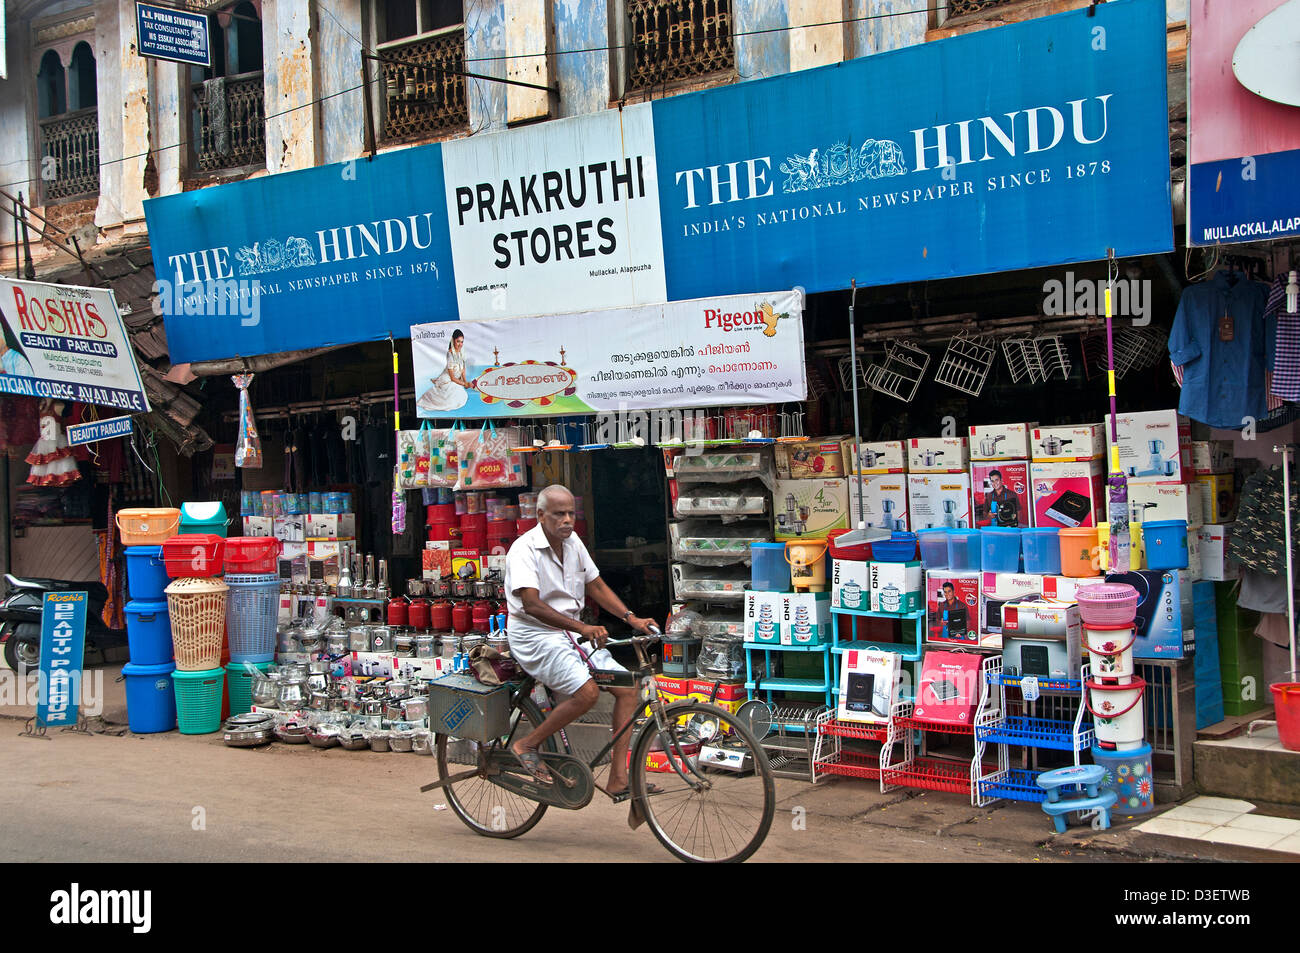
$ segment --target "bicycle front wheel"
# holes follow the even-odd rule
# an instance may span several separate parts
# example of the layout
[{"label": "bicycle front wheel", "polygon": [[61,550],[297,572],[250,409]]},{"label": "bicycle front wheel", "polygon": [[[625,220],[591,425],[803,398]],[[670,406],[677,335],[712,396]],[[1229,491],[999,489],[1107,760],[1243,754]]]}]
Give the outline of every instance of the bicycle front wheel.
[{"label": "bicycle front wheel", "polygon": [[[482,772],[444,787],[448,803],[459,818],[474,831],[484,836],[499,838],[515,838],[532,829],[546,812],[547,806],[517,794],[498,785]],[[488,746],[439,734],[437,738],[436,751],[439,778],[444,779],[475,766],[485,770]],[[525,737],[542,723],[543,718],[539,709],[530,699],[523,699],[512,713],[512,741]],[[542,743],[541,750],[554,753],[558,751],[553,736]]]},{"label": "bicycle front wheel", "polygon": [[[739,862],[748,858],[761,846],[771,826],[775,809],[775,786],[766,754],[746,727],[727,719],[735,717],[715,706],[702,703],[686,703],[667,707],[669,726],[661,731],[650,721],[633,743],[630,784],[650,827],[658,840],[679,859],[694,862]],[[677,761],[681,775],[668,762],[669,757]],[[650,783],[661,790],[649,794]],[[713,726],[721,728],[714,737]]]}]

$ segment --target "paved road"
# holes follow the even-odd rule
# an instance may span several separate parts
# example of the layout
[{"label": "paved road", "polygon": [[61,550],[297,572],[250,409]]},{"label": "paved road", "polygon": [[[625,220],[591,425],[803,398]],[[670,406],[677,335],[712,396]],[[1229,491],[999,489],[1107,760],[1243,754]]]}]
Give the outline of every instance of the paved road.
[{"label": "paved road", "polygon": [[[417,788],[434,776],[434,759],[420,755],[329,750],[279,744],[252,750],[226,748],[218,736],[56,734],[48,741],[17,736],[21,722],[0,718],[0,762],[7,766],[0,784],[5,806],[0,815],[0,861],[291,861],[324,862],[417,860],[430,861],[670,861],[671,857],[645,827],[633,833],[626,825],[626,808],[599,800],[580,813],[551,810],[533,832],[510,842],[474,836],[446,807],[438,793],[420,794]],[[815,787],[797,781],[779,780],[780,807],[771,833],[756,861],[1083,861],[1106,859],[1096,851],[1039,848],[1050,830],[1042,815],[1021,804],[998,810],[973,809],[957,795],[902,793],[881,796],[871,783],[838,779]]]}]

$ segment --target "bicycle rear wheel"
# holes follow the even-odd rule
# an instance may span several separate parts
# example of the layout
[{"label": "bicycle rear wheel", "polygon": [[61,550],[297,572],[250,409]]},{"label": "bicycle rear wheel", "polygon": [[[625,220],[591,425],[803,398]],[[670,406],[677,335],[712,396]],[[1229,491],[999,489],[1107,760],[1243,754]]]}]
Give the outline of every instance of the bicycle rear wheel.
[{"label": "bicycle rear wheel", "polygon": [[[767,756],[750,731],[723,709],[703,703],[686,703],[668,707],[669,726],[661,732],[650,721],[634,741],[630,777],[632,790],[655,837],[679,859],[695,862],[738,862],[747,859],[761,846],[771,826],[775,809],[775,788]],[[707,743],[707,724],[720,724],[726,732],[724,745]],[[678,761],[686,778],[676,772],[666,761],[671,755]],[[647,785],[653,782],[661,793],[647,794]],[[692,722],[682,727],[676,723],[685,715]],[[729,758],[724,762],[718,752],[725,750]],[[710,761],[733,767],[710,766]]]},{"label": "bicycle rear wheel", "polygon": [[[547,806],[507,790],[481,774],[443,786],[448,803],[459,818],[476,833],[493,838],[514,838],[532,829],[546,812]],[[439,778],[444,779],[474,766],[485,767],[488,746],[452,738],[441,733],[437,737],[436,752]],[[530,699],[523,699],[512,713],[513,740],[524,737],[541,724],[543,719],[539,709]],[[552,736],[541,745],[542,750],[555,753],[559,751]]]}]

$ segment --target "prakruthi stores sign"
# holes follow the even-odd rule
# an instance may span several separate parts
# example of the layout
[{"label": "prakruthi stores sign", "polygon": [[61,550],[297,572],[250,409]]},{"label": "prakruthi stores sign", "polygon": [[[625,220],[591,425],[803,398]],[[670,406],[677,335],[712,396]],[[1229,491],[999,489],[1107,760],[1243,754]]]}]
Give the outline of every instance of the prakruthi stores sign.
[{"label": "prakruthi stores sign", "polygon": [[778,287],[816,291],[1003,271],[1104,258],[1109,247],[1123,258],[1172,250],[1163,0],[1118,0],[1104,5],[789,74],[566,120],[160,198],[145,203],[158,275],[173,284],[166,330],[174,362],[409,335],[411,325],[643,306]]}]

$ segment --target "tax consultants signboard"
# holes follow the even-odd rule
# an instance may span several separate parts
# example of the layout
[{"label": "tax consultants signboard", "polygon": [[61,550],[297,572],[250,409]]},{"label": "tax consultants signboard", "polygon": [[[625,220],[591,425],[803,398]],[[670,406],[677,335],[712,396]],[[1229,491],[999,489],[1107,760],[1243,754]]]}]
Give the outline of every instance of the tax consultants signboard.
[{"label": "tax consultants signboard", "polygon": [[479,320],[632,306],[739,293],[762,287],[800,287],[809,292],[991,272],[1104,258],[1110,246],[1122,257],[1172,249],[1163,0],[1118,0],[1092,9],[1061,14],[820,68],[512,131],[397,151],[376,157],[150,200],[146,209],[158,274],[199,295],[224,282],[225,294],[259,302],[258,315],[200,309],[166,318],[172,359],[178,362],[398,336],[417,323]]}]

